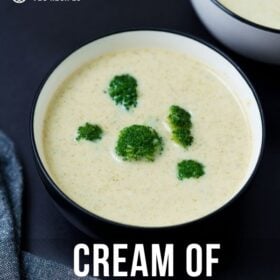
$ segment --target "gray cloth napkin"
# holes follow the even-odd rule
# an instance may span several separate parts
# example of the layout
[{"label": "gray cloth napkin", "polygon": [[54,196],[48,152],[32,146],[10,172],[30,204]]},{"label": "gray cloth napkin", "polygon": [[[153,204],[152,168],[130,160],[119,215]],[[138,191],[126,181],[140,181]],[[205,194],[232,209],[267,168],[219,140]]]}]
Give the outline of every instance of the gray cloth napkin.
[{"label": "gray cloth napkin", "polygon": [[[73,271],[69,268],[51,261],[46,260],[25,252],[22,252],[20,247],[21,227],[22,203],[23,182],[21,168],[16,156],[13,143],[0,131],[0,280],[16,280],[20,279],[33,280],[58,280],[62,279],[64,280],[81,279],[74,275]],[[94,279],[89,277],[82,279],[92,280]]]}]

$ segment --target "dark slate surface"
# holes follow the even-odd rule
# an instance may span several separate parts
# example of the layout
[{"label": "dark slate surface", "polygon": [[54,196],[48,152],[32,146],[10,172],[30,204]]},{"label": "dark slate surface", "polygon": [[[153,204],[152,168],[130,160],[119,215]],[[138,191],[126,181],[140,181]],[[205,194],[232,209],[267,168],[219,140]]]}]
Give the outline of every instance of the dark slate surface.
[{"label": "dark slate surface", "polygon": [[23,248],[35,254],[61,262],[71,266],[73,245],[84,240],[90,244],[94,242],[68,223],[54,206],[38,176],[32,155],[29,134],[29,117],[32,100],[40,84],[54,64],[78,46],[98,36],[116,30],[131,28],[166,28],[189,33],[204,39],[219,47],[239,64],[256,88],[263,106],[267,128],[267,136],[264,156],[259,169],[248,190],[232,205],[219,215],[202,224],[191,227],[182,232],[175,233],[168,238],[169,242],[176,242],[177,278],[183,271],[183,249],[186,244],[195,241],[205,242],[218,241],[222,243],[222,255],[221,264],[215,268],[215,279],[279,279],[280,275],[279,257],[280,243],[280,174],[279,170],[280,140],[279,124],[280,116],[280,98],[279,67],[266,65],[248,60],[229,51],[212,38],[199,21],[188,0],[144,0],[140,1],[122,0],[81,0],[77,3],[67,2],[39,2],[28,0],[23,4],[16,4],[11,0],[1,0],[0,11],[0,128],[10,135],[16,144],[19,156],[23,164],[25,179]]}]

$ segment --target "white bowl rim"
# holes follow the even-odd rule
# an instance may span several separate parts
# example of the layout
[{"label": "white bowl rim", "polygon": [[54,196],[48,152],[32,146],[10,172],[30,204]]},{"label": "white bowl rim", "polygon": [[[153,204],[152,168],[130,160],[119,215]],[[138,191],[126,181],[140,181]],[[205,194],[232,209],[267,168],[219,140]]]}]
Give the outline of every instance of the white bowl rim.
[{"label": "white bowl rim", "polygon": [[[87,215],[104,223],[110,224],[118,227],[122,227],[130,229],[150,230],[173,229],[177,229],[192,224],[199,223],[221,212],[225,208],[233,203],[247,189],[259,166],[264,152],[265,137],[266,133],[264,115],[259,97],[250,81],[238,65],[227,55],[216,47],[204,40],[193,35],[175,30],[160,28],[134,28],[130,29],[123,29],[103,34],[92,39],[82,44],[81,45],[65,55],[51,69],[41,83],[34,97],[30,118],[30,129],[31,143],[37,166],[42,173],[44,177],[54,190],[65,200],[76,209]],[[139,32],[137,31],[144,32],[142,31],[155,32],[163,32],[181,36],[195,41],[211,49],[230,63],[238,72],[250,88],[254,97],[260,114],[262,133],[261,145],[255,166],[250,175],[247,181],[233,197],[218,208],[199,218],[178,224],[163,226],[144,226],[132,225],[119,222],[100,216],[84,208],[67,196],[57,185],[51,177],[45,167],[42,161],[38,151],[35,138],[34,127],[35,113],[37,102],[39,99],[41,91],[51,75],[60,64],[70,56],[80,49],[98,40],[103,39],[112,35],[116,35],[129,32]]]},{"label": "white bowl rim", "polygon": [[260,29],[267,32],[271,32],[273,33],[280,34],[280,29],[275,28],[267,26],[254,22],[239,15],[231,10],[225,6],[218,0],[208,0],[210,1],[216,5],[219,8],[229,15],[237,20],[249,25],[255,28]]}]

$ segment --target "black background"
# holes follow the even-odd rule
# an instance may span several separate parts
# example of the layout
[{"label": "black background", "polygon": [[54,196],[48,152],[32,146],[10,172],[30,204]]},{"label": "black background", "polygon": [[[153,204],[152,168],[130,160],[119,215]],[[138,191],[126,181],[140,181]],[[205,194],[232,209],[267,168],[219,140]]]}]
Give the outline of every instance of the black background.
[{"label": "black background", "polygon": [[201,242],[220,241],[222,246],[220,265],[215,266],[214,279],[280,279],[280,174],[279,170],[280,136],[279,128],[280,112],[280,67],[267,65],[251,61],[232,53],[217,42],[206,30],[198,20],[188,0],[81,0],[77,3],[67,2],[39,2],[28,0],[23,4],[16,4],[11,0],[1,0],[0,7],[0,128],[8,134],[15,142],[20,159],[23,165],[25,182],[23,231],[23,249],[38,255],[72,266],[72,252],[74,244],[83,241],[90,244],[94,242],[68,223],[54,206],[37,174],[32,154],[29,135],[29,118],[32,101],[38,87],[54,64],[78,46],[96,37],[115,30],[130,28],[166,28],[189,33],[204,39],[217,46],[237,62],[255,86],[263,106],[267,129],[266,145],[263,159],[257,173],[246,192],[232,205],[218,215],[198,225],[189,227],[180,232],[174,232],[167,240],[176,243],[176,252],[175,261],[178,267],[177,278],[182,279],[184,260],[182,256],[185,245],[191,242]]}]

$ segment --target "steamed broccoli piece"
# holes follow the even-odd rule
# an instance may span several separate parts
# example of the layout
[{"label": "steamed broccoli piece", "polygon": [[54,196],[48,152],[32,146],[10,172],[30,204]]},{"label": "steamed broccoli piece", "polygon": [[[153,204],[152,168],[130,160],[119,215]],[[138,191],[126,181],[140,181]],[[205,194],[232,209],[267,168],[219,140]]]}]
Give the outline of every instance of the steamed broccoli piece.
[{"label": "steamed broccoli piece", "polygon": [[137,99],[138,95],[137,90],[137,82],[135,78],[130,75],[126,74],[125,75],[115,76],[110,83],[108,91],[110,96],[114,100],[117,105],[119,104],[123,105],[128,111],[131,107],[136,107],[137,105]]},{"label": "steamed broccoli piece", "polygon": [[169,112],[168,121],[172,131],[172,140],[181,145],[182,147],[187,148],[193,143],[193,137],[191,133],[192,124],[191,120],[191,116],[189,112],[178,106],[174,105],[172,105],[169,110]]},{"label": "steamed broccoli piece", "polygon": [[179,128],[172,130],[172,140],[173,140],[180,145],[185,148],[187,148],[192,145],[193,141],[193,136],[191,134],[190,130],[188,130],[184,128]]},{"label": "steamed broccoli piece", "polygon": [[126,161],[139,161],[141,160],[154,161],[157,155],[161,153],[163,149],[163,143],[162,139],[154,129],[148,126],[138,125],[133,125],[120,130],[119,136],[115,150],[117,155],[121,157]]},{"label": "steamed broccoli piece", "polygon": [[192,126],[191,119],[191,117],[190,113],[186,111],[182,108],[178,106],[174,105],[173,104],[170,108],[170,112],[168,117],[171,127],[177,129],[175,128],[182,127],[187,127],[189,130]]},{"label": "steamed broccoli piece", "polygon": [[102,138],[103,131],[101,127],[100,126],[91,124],[87,122],[85,125],[79,127],[78,130],[78,135],[76,138],[77,141],[84,140],[90,141],[94,142]]},{"label": "steamed broccoli piece", "polygon": [[182,180],[192,178],[198,178],[204,175],[205,174],[204,167],[202,164],[196,161],[192,160],[184,160],[177,164],[177,175],[179,180]]}]

